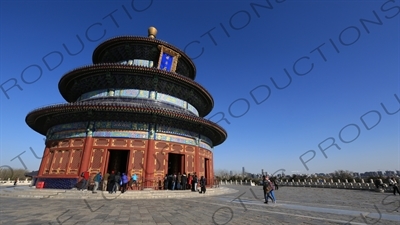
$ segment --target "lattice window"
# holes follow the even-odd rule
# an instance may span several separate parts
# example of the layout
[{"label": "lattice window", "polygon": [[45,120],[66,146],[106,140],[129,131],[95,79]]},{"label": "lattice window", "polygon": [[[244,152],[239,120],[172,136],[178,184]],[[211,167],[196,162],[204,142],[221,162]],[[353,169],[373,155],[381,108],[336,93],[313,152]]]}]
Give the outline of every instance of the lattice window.
[{"label": "lattice window", "polygon": [[44,173],[43,171],[44,174],[49,174],[52,162],[53,161],[54,151],[49,151],[47,156],[46,157],[45,161],[46,159],[46,161],[44,169]]},{"label": "lattice window", "polygon": [[188,159],[187,162],[188,163],[187,167],[188,171],[192,171],[194,170],[193,166],[194,162],[193,161],[194,159],[192,155],[188,155],[187,158]]},{"label": "lattice window", "polygon": [[70,170],[78,170],[80,165],[81,156],[82,152],[82,149],[74,149],[72,155],[70,167]]},{"label": "lattice window", "polygon": [[165,166],[165,155],[162,153],[158,152],[157,154],[156,152],[155,167],[156,171],[163,171]]},{"label": "lattice window", "polygon": [[175,151],[176,151],[180,152],[183,148],[182,145],[176,145],[174,144],[172,148],[174,152]]},{"label": "lattice window", "polygon": [[94,149],[93,151],[91,163],[92,164],[91,167],[92,171],[94,169],[100,169],[102,165],[103,159],[103,157],[104,149]]},{"label": "lattice window", "polygon": [[66,150],[65,150],[61,152],[60,167],[60,168],[58,169],[63,170],[64,174],[66,170],[69,162],[69,155],[70,151]]},{"label": "lattice window", "polygon": [[54,150],[53,165],[51,167],[52,172],[57,172],[53,170],[58,170],[60,166],[60,162],[62,158],[62,150],[56,150],[55,152]]},{"label": "lattice window", "polygon": [[144,169],[143,168],[144,153],[143,151],[135,150],[134,153],[134,157],[132,161],[133,161],[133,169],[138,170]]}]

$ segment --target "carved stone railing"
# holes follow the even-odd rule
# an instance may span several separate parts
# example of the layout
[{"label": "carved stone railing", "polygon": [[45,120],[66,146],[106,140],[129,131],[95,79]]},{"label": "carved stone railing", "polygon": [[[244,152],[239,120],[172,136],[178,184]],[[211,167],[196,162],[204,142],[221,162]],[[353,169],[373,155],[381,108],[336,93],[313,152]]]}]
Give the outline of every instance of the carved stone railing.
[{"label": "carved stone railing", "polygon": [[[15,180],[8,179],[6,180],[0,180],[0,185],[14,185]],[[28,178],[24,179],[26,180],[22,180],[22,179],[17,181],[17,185],[29,185],[31,184],[31,180],[28,180]]]},{"label": "carved stone railing", "polygon": [[[378,188],[372,179],[367,183],[361,178],[361,182],[357,182],[353,179],[350,183],[347,179],[343,181],[339,180],[335,182],[332,179],[327,182],[324,178],[318,181],[314,181],[305,179],[302,180],[298,179],[297,180],[285,181],[280,181],[276,183],[280,186],[299,187],[327,188],[349,189],[364,190],[373,190],[381,192],[389,192],[393,190],[389,185],[384,183],[379,178],[380,184]],[[251,181],[222,180],[224,181],[220,181],[220,185],[248,185],[255,186],[256,184],[250,180]]]}]

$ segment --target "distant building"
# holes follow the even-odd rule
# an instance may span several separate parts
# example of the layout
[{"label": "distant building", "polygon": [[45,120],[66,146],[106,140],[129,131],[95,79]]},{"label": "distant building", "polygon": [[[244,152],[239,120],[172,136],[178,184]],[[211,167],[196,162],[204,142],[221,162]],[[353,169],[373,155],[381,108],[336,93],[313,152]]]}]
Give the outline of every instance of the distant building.
[{"label": "distant building", "polygon": [[394,171],[387,171],[389,170],[385,171],[385,176],[395,176],[396,174],[396,172]]}]

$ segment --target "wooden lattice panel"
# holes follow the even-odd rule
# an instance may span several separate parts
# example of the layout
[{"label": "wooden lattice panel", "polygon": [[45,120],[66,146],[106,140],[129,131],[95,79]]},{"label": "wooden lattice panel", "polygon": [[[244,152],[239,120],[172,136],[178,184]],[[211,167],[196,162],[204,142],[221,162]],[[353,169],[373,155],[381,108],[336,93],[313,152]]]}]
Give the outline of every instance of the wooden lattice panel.
[{"label": "wooden lattice panel", "polygon": [[191,153],[192,153],[196,150],[194,148],[190,146],[186,146],[186,150],[184,151]]},{"label": "wooden lattice panel", "polygon": [[144,151],[140,150],[132,150],[134,151],[133,156],[133,160],[132,158],[133,167],[131,167],[135,170],[143,170],[144,168],[143,169],[144,163]]},{"label": "wooden lattice panel", "polygon": [[49,173],[52,174],[57,174],[58,172],[59,166],[60,168],[60,163],[62,155],[62,150],[56,150],[55,149],[54,154],[51,167],[49,168],[51,168]]},{"label": "wooden lattice panel", "polygon": [[135,147],[144,148],[146,147],[146,142],[141,140],[132,140],[131,145],[131,147]]},{"label": "wooden lattice panel", "polygon": [[165,142],[156,142],[155,144],[155,148],[158,149],[165,150],[165,151],[169,150],[169,144]]},{"label": "wooden lattice panel", "polygon": [[187,155],[187,159],[186,163],[187,161],[187,166],[186,166],[188,173],[190,173],[194,171],[194,166],[193,168],[194,162],[194,157],[191,155]]},{"label": "wooden lattice panel", "polygon": [[142,179],[144,175],[144,151],[142,150],[133,150],[133,157],[131,161],[132,163],[132,168],[130,174],[131,175],[133,175],[135,172],[137,176],[139,181],[142,180]]},{"label": "wooden lattice panel", "polygon": [[57,170],[59,168],[61,155],[62,152],[59,150],[55,150],[54,153],[53,160],[51,168],[52,171]]},{"label": "wooden lattice panel", "polygon": [[95,139],[94,144],[96,146],[108,146],[109,142],[108,139]]},{"label": "wooden lattice panel", "polygon": [[155,164],[155,171],[158,172],[164,173],[165,166],[166,164],[165,159],[165,155],[161,152],[156,152],[155,155],[156,153]]},{"label": "wooden lattice panel", "polygon": [[69,147],[69,140],[64,140],[62,141],[59,142],[59,147]]},{"label": "wooden lattice panel", "polygon": [[123,139],[113,139],[112,144],[112,146],[116,146],[125,147],[127,146],[127,140]]},{"label": "wooden lattice panel", "polygon": [[56,141],[54,141],[50,143],[49,146],[50,149],[54,149],[58,148],[58,142]]},{"label": "wooden lattice panel", "polygon": [[93,170],[100,170],[101,167],[103,162],[104,154],[105,149],[93,149],[92,154],[91,160],[91,164],[90,169]]},{"label": "wooden lattice panel", "polygon": [[72,139],[72,143],[71,146],[76,147],[84,146],[83,145],[84,142],[83,139],[74,139],[73,141]]},{"label": "wooden lattice panel", "polygon": [[61,174],[65,174],[66,172],[69,161],[69,155],[70,151],[68,150],[63,150],[61,153],[60,165],[58,173]]},{"label": "wooden lattice panel", "polygon": [[172,150],[175,152],[182,152],[183,151],[183,147],[184,146],[175,144],[172,146]]},{"label": "wooden lattice panel", "polygon": [[43,172],[43,174],[49,174],[50,172],[51,165],[53,160],[54,155],[54,151],[49,151],[45,159],[46,160]]},{"label": "wooden lattice panel", "polygon": [[79,170],[80,163],[82,155],[82,149],[73,149],[72,152],[70,160],[70,165],[69,172],[67,173],[72,174],[78,174]]},{"label": "wooden lattice panel", "polygon": [[200,164],[201,164],[200,171],[202,173],[204,173],[205,169],[205,161],[204,157],[201,157]]}]

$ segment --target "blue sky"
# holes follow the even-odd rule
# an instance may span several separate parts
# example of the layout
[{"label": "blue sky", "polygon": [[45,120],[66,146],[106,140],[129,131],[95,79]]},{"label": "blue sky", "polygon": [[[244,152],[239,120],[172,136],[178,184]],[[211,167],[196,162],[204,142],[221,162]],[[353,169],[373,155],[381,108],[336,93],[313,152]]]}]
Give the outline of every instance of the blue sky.
[{"label": "blue sky", "polygon": [[[287,174],[297,170],[302,173],[331,172],[341,169],[357,172],[400,169],[400,1],[225,1],[47,1],[1,1],[1,29],[0,102],[1,106],[0,145],[0,165],[37,170],[41,161],[35,155],[41,157],[44,147],[43,137],[32,130],[25,124],[25,116],[33,109],[47,105],[65,102],[58,90],[58,81],[67,72],[77,67],[90,64],[93,50],[102,42],[115,36],[128,35],[147,36],[148,26],[155,26],[158,30],[157,38],[183,49],[195,62],[197,69],[196,81],[205,87],[214,97],[215,106],[213,111],[206,117],[224,127],[228,133],[227,141],[214,149],[215,169],[225,169],[239,171],[244,166],[248,172],[259,172],[263,169],[271,173],[279,169],[285,169]],[[84,44],[82,50],[77,38],[77,34]],[[74,55],[69,55],[63,45],[67,47]],[[14,86],[15,80],[22,90]],[[224,113],[226,120],[221,120]]]}]

